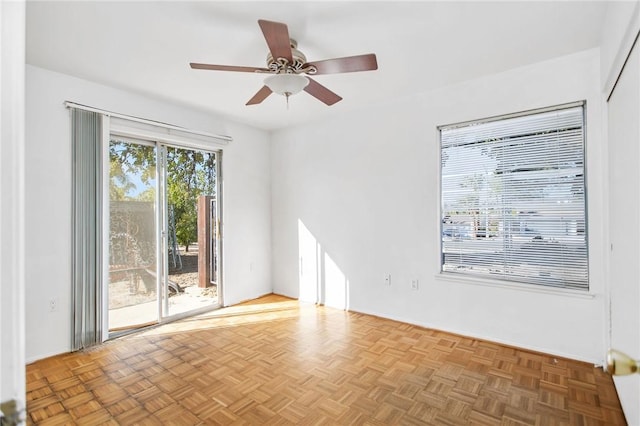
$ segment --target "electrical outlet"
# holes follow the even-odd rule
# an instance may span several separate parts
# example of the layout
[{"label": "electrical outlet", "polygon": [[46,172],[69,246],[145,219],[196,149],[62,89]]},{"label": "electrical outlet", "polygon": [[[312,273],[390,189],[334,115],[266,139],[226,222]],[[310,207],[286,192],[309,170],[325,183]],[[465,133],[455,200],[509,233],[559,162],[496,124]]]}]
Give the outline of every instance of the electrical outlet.
[{"label": "electrical outlet", "polygon": [[51,298],[49,301],[49,312],[56,312],[58,309],[58,299],[56,298]]},{"label": "electrical outlet", "polygon": [[384,283],[386,286],[390,286],[391,284],[391,275],[389,274],[385,274],[384,279]]},{"label": "electrical outlet", "polygon": [[418,290],[419,288],[419,283],[418,279],[412,279],[411,282],[411,289],[414,290]]}]

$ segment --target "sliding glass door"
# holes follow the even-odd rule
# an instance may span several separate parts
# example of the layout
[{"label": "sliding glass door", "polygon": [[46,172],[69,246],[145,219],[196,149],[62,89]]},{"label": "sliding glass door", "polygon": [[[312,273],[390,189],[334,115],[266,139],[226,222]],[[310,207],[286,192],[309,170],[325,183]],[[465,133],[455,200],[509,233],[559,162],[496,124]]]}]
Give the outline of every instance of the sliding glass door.
[{"label": "sliding glass door", "polygon": [[112,137],[109,146],[109,202],[108,213],[109,217],[108,250],[109,255],[108,276],[108,314],[110,331],[117,331],[154,323],[158,321],[158,294],[157,290],[158,260],[158,237],[157,159],[155,144],[143,141]]},{"label": "sliding glass door", "polygon": [[112,135],[109,146],[109,209],[108,249],[109,257],[108,286],[108,319],[110,332],[117,332],[155,323],[170,318],[219,306],[220,264],[218,166],[219,156],[216,152],[120,137]]},{"label": "sliding glass door", "polygon": [[167,225],[168,232],[165,241],[167,253],[165,291],[168,296],[164,300],[164,315],[171,316],[219,304],[216,266],[217,250],[212,251],[212,238],[217,225],[215,205],[211,208],[217,194],[217,161],[215,153],[181,147],[165,146],[163,150],[166,189],[164,193],[166,199]]}]

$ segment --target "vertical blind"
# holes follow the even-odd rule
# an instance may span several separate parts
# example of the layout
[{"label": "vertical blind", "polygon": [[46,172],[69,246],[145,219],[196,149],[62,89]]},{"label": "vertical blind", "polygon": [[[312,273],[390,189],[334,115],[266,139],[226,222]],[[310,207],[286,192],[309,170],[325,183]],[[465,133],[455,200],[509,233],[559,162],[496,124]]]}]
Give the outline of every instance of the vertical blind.
[{"label": "vertical blind", "polygon": [[441,148],[441,201],[442,271],[469,274],[476,276],[560,288],[588,290],[588,266],[584,154],[584,105],[580,103],[513,117],[440,128]]},{"label": "vertical blind", "polygon": [[102,342],[102,280],[101,261],[102,257],[101,222],[102,201],[101,196],[101,115],[97,113],[71,108],[72,136],[73,230],[72,303],[73,316],[72,331],[72,350],[78,350]]}]

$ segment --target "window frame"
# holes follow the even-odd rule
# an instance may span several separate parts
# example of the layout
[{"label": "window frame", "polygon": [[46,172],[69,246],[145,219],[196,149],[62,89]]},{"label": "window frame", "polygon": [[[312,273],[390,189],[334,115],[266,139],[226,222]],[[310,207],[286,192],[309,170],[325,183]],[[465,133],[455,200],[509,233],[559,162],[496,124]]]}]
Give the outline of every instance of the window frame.
[{"label": "window frame", "polygon": [[[482,284],[497,287],[513,288],[548,293],[565,293],[580,296],[592,296],[589,241],[589,207],[587,139],[587,100],[578,101],[494,116],[437,126],[438,154],[438,220],[439,256],[438,277],[448,281],[466,282],[474,284]],[[547,285],[525,280],[517,276],[483,274],[471,271],[463,271],[459,272],[443,270],[445,266],[444,237],[445,225],[444,221],[445,215],[443,192],[443,130],[448,130],[490,123],[509,119],[574,108],[581,107],[582,137],[582,172],[584,228],[584,253],[586,279],[584,287],[580,288],[563,284],[559,285]]]}]

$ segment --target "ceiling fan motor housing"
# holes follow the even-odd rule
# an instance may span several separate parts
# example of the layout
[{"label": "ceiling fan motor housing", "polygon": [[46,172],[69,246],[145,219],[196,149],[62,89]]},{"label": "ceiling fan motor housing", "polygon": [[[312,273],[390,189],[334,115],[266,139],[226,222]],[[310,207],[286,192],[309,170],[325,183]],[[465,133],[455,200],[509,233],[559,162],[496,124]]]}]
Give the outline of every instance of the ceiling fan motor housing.
[{"label": "ceiling fan motor housing", "polygon": [[273,72],[279,74],[297,74],[309,71],[304,68],[304,66],[307,62],[306,56],[297,49],[297,41],[293,39],[290,39],[291,54],[293,61],[291,64],[286,58],[278,58],[274,59],[272,54],[269,52],[267,56],[267,64],[269,69]]}]

